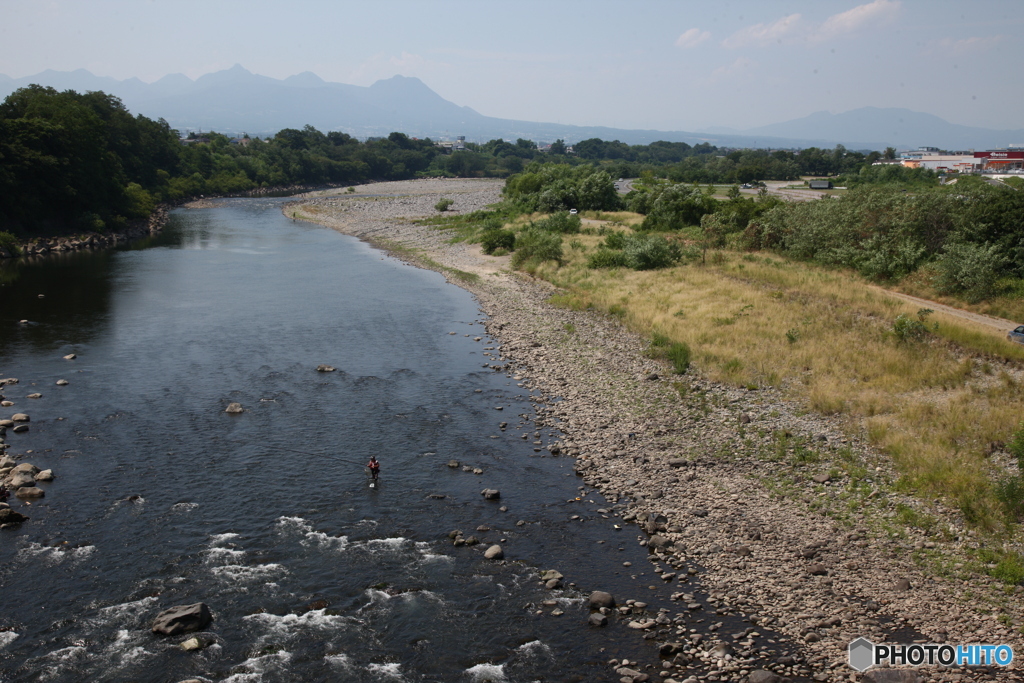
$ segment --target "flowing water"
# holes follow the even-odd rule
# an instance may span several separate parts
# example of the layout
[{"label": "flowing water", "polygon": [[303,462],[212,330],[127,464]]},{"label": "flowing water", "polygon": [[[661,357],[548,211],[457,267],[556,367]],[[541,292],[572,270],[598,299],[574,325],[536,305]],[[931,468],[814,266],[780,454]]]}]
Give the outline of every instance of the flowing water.
[{"label": "flowing water", "polygon": [[[435,273],[411,268],[350,237],[285,219],[277,199],[225,200],[212,209],[176,210],[164,234],[128,249],[67,255],[5,265],[0,274],[0,375],[21,381],[0,389],[16,405],[3,411],[30,413],[30,432],[6,436],[11,454],[57,474],[40,501],[10,503],[32,518],[19,528],[0,530],[0,681],[176,681],[188,678],[216,681],[450,681],[617,680],[603,663],[612,656],[651,659],[652,646],[621,626],[598,630],[586,626],[588,590],[637,591],[622,565],[651,574],[632,527],[616,533],[597,493],[581,497],[570,459],[551,457],[533,443],[558,438],[550,429],[535,437],[530,394],[507,375],[484,368],[486,347],[495,347],[473,298]],[[211,607],[210,646],[191,654],[178,646],[187,636],[161,638],[148,630],[156,612],[201,600]],[[543,589],[536,572],[557,567],[577,588]],[[370,488],[363,465],[372,453],[382,461],[380,486]],[[454,547],[447,533],[455,528],[481,539],[479,547]],[[482,550],[495,542],[505,546],[506,562],[485,561]],[[480,475],[447,466],[450,459],[484,470]],[[480,490],[500,488],[501,501],[483,500]],[[225,414],[229,402],[242,403],[244,414]],[[318,373],[321,362],[339,371]]]}]

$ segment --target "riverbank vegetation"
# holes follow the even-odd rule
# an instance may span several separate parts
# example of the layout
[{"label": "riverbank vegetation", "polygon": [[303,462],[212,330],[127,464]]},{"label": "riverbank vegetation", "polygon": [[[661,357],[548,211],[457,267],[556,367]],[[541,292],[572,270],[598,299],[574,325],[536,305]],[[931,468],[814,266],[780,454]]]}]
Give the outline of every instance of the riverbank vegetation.
[{"label": "riverbank vegetation", "polygon": [[[496,254],[512,252],[514,266],[564,288],[559,305],[606,312],[650,338],[655,355],[676,344],[689,362],[715,380],[750,388],[775,387],[814,411],[846,417],[851,432],[861,434],[893,460],[898,489],[946,501],[977,529],[1014,536],[1024,520],[1024,489],[1017,461],[1001,445],[1020,439],[1024,409],[1024,347],[1008,342],[998,330],[890,297],[878,284],[944,298],[954,305],[1024,318],[1024,236],[1017,217],[1024,214],[1024,193],[963,179],[953,187],[919,186],[908,193],[884,183],[865,183],[843,196],[802,203],[785,202],[769,196],[714,198],[706,188],[645,175],[625,197],[605,191],[614,181],[598,168],[531,166],[507,182],[504,202],[496,210],[433,222],[451,229],[456,240],[502,239]],[[578,229],[569,231],[546,228],[587,200]],[[528,253],[516,253],[524,236],[530,241]]]}]

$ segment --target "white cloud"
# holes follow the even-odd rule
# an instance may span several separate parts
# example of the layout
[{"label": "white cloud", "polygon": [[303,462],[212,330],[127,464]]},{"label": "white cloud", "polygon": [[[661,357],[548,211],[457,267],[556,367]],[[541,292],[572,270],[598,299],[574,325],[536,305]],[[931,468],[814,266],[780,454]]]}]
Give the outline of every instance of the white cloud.
[{"label": "white cloud", "polygon": [[707,82],[712,83],[718,82],[731,77],[743,74],[750,71],[757,66],[757,63],[745,57],[738,57],[735,61],[730,64],[719,67],[713,70]]},{"label": "white cloud", "polygon": [[696,47],[711,38],[710,32],[701,30],[697,28],[691,28],[680,35],[677,39],[674,44],[678,47],[686,49]]},{"label": "white cloud", "polygon": [[900,4],[899,0],[874,0],[873,2],[855,7],[847,11],[831,16],[819,27],[810,33],[809,39],[815,42],[819,42],[833,39],[842,35],[854,32],[871,25],[883,23],[894,18],[899,10]]},{"label": "white cloud", "polygon": [[750,46],[764,47],[781,41],[798,30],[800,25],[801,15],[797,13],[782,18],[769,24],[761,23],[741,29],[723,41],[721,46],[732,49]]},{"label": "white cloud", "polygon": [[1007,36],[1001,35],[984,37],[974,36],[957,40],[950,38],[944,38],[933,42],[926,51],[930,55],[962,55],[987,51],[1004,40]]},{"label": "white cloud", "polygon": [[872,2],[855,7],[847,11],[830,16],[820,24],[809,24],[802,20],[801,14],[791,14],[770,23],[760,23],[740,29],[723,41],[721,46],[731,49],[750,47],[765,47],[786,42],[823,42],[873,26],[883,24],[895,18],[900,8],[900,0],[873,0]]}]

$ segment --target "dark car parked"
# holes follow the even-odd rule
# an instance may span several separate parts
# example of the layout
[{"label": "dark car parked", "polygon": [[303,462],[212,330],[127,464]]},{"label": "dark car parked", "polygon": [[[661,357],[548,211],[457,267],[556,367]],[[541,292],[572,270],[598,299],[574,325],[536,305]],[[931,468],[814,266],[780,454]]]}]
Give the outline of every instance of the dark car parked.
[{"label": "dark car parked", "polygon": [[1008,340],[1023,344],[1024,344],[1024,324],[1007,333],[1007,338]]}]

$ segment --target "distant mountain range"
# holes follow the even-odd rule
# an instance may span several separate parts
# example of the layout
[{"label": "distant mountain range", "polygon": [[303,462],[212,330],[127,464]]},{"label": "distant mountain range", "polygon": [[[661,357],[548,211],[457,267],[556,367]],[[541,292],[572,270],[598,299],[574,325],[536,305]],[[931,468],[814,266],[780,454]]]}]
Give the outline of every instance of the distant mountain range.
[{"label": "distant mountain range", "polygon": [[256,75],[239,65],[194,79],[175,73],[148,85],[136,78],[121,80],[96,76],[83,69],[70,72],[49,71],[16,80],[0,73],[0,98],[31,83],[82,92],[100,90],[119,97],[130,111],[154,118],[163,118],[180,131],[211,130],[232,134],[268,135],[284,128],[299,128],[308,124],[323,131],[338,130],[362,138],[400,131],[415,137],[448,138],[463,135],[470,141],[525,138],[544,143],[562,139],[569,143],[593,137],[641,145],[660,140],[733,147],[779,148],[832,147],[840,143],[851,149],[881,150],[888,146],[905,149],[927,146],[961,150],[1024,145],[1024,129],[998,131],[951,124],[936,116],[904,109],[861,108],[840,114],[819,112],[801,119],[744,130],[717,128],[702,132],[636,130],[531,122],[488,117],[444,99],[416,78],[394,76],[367,87],[328,82],[308,71],[282,80]]}]

